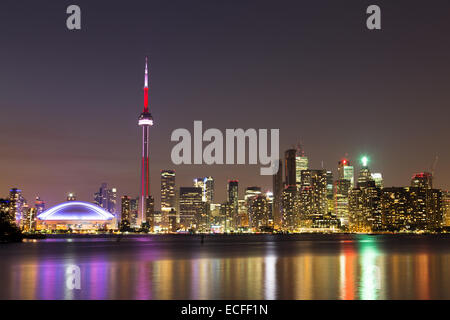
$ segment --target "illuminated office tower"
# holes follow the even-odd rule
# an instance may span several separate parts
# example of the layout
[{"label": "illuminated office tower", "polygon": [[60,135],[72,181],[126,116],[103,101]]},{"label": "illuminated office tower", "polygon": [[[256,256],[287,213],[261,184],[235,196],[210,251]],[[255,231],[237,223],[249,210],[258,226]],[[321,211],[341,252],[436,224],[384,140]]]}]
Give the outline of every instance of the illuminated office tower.
[{"label": "illuminated office tower", "polygon": [[175,171],[171,170],[162,170],[161,173],[161,210],[162,214],[169,212],[173,209],[175,210],[176,206],[175,179]]},{"label": "illuminated office tower", "polygon": [[225,232],[229,232],[232,228],[233,221],[232,216],[233,218],[233,208],[231,204],[228,201],[224,202],[220,205],[220,215],[219,224],[223,227],[223,231]]},{"label": "illuminated office tower", "polygon": [[368,157],[364,155],[361,159],[361,162],[362,166],[359,172],[357,187],[362,188],[373,186],[375,186],[375,183],[373,179],[370,171],[368,167]]},{"label": "illuminated office tower", "polygon": [[138,120],[138,124],[142,129],[142,150],[141,173],[140,189],[141,189],[140,195],[139,210],[140,212],[137,223],[140,224],[145,221],[146,217],[146,207],[147,199],[150,194],[150,187],[149,164],[149,130],[153,123],[153,119],[151,114],[149,110],[148,97],[148,76],[147,57],[146,59],[145,68],[144,91],[144,106],[143,111],[140,115]]},{"label": "illuminated office tower", "polygon": [[9,213],[10,223],[14,223],[18,226],[20,226],[20,222],[22,217],[22,209],[24,205],[26,202],[22,195],[22,191],[20,189],[16,188],[12,188],[10,191],[9,196]]},{"label": "illuminated office tower", "polygon": [[194,187],[197,187],[202,188],[202,201],[211,203],[213,202],[214,194],[214,179],[211,177],[204,177],[200,178],[195,178],[194,181]]},{"label": "illuminated office tower", "polygon": [[281,216],[282,214],[282,230],[291,232],[295,231],[300,227],[299,222],[299,192],[295,186],[288,186],[283,190],[282,195]]},{"label": "illuminated office tower", "polygon": [[267,200],[267,212],[268,226],[273,227],[273,207],[274,197],[273,192],[269,191],[268,190],[265,194],[265,196]]},{"label": "illuminated office tower", "polygon": [[204,205],[202,200],[202,196],[203,192],[202,188],[194,187],[180,187],[179,197],[180,217],[180,227],[185,230],[188,230],[192,228],[197,228],[201,220],[204,213]]},{"label": "illuminated office tower", "polygon": [[334,198],[335,202],[335,212],[336,216],[339,221],[341,226],[348,226],[349,220],[349,193],[351,189],[351,185],[350,180],[346,179],[340,179],[335,181],[335,194]]},{"label": "illuminated office tower", "polygon": [[301,144],[299,144],[297,148],[297,151],[295,160],[296,164],[296,184],[300,186],[301,180],[301,171],[303,170],[307,170],[308,168],[308,159],[305,155],[303,148]]},{"label": "illuminated office tower", "polygon": [[301,172],[300,201],[300,221],[302,227],[311,227],[315,219],[322,219],[328,213],[327,188],[327,170],[304,170]]},{"label": "illuminated office tower", "polygon": [[245,192],[244,199],[246,203],[248,220],[249,222],[249,227],[251,227],[251,218],[253,214],[252,209],[253,202],[258,196],[262,195],[261,187],[253,186],[251,187],[247,187]]},{"label": "illuminated office tower", "polygon": [[227,201],[231,207],[231,228],[237,228],[240,224],[239,218],[238,195],[238,180],[229,180],[227,186]]},{"label": "illuminated office tower", "polygon": [[282,204],[283,182],[283,171],[282,162],[283,161],[279,160],[279,169],[277,173],[273,175],[272,180],[273,178],[273,197],[274,195],[273,204],[273,210],[272,208],[274,227],[276,229],[282,229],[282,217],[281,210]]},{"label": "illuminated office tower", "polygon": [[36,208],[32,207],[29,207],[25,202],[22,209],[22,213],[21,228],[26,232],[34,231],[36,227],[36,212],[37,212]]},{"label": "illuminated office tower", "polygon": [[131,199],[127,196],[126,195],[121,198],[121,221],[120,225],[121,229],[128,229],[131,225]]},{"label": "illuminated office tower", "polygon": [[35,206],[37,213],[37,215],[41,214],[44,210],[45,212],[45,203],[38,195],[35,199]]},{"label": "illuminated office tower", "polygon": [[[382,230],[383,222],[381,202],[381,189],[375,186],[375,182],[370,178],[370,180],[364,181],[359,180],[358,183],[359,187],[351,189],[349,193],[349,227],[350,231],[359,232],[373,232]],[[361,170],[368,170],[366,167]]]},{"label": "illuminated office tower", "polygon": [[290,149],[286,151],[285,152],[285,167],[284,165],[285,171],[285,185],[288,186],[296,186],[296,149]]},{"label": "illuminated office tower", "polygon": [[[162,170],[161,173],[161,227],[170,229],[169,224],[170,226],[169,216],[174,213],[176,214],[177,212],[176,190],[175,185],[176,179],[175,171],[171,170]],[[174,212],[171,212],[173,208]]]},{"label": "illuminated office tower", "polygon": [[342,160],[338,162],[338,180],[346,179],[350,181],[351,188],[353,188],[354,184],[354,169],[353,167],[347,159],[342,159]]},{"label": "illuminated office tower", "polygon": [[335,212],[334,205],[334,192],[333,175],[331,171],[327,171],[326,173],[327,183],[327,210],[329,214],[333,214]]},{"label": "illuminated office tower", "polygon": [[421,172],[423,173],[418,173],[413,176],[411,180],[411,187],[416,187],[423,188],[432,189],[432,174],[428,172]]},{"label": "illuminated office tower", "polygon": [[136,198],[131,198],[130,201],[130,226],[136,228],[140,226],[139,219],[139,208],[140,198],[138,197]]},{"label": "illuminated office tower", "polygon": [[193,180],[194,184],[193,186],[197,188],[201,188],[202,190],[202,201],[205,202],[206,200],[206,186],[205,182],[206,178],[202,177],[198,177],[200,178],[196,178]]},{"label": "illuminated office tower", "polygon": [[214,181],[213,177],[210,176],[205,178],[206,180],[204,181],[205,185],[205,190],[206,202],[211,203],[209,204],[213,203],[214,199]]},{"label": "illuminated office tower", "polygon": [[239,199],[238,201],[238,205],[239,223],[239,227],[246,228],[249,226],[248,211],[247,205],[245,199]]},{"label": "illuminated office tower", "polygon": [[446,190],[448,191],[443,191],[443,196],[442,194],[443,199],[443,203],[444,217],[443,221],[445,226],[450,226],[450,191]]},{"label": "illuminated office tower", "polygon": [[149,231],[152,232],[154,231],[155,223],[155,217],[154,202],[154,198],[151,196],[147,196],[146,201],[146,207],[145,222],[149,228]]},{"label": "illuminated office tower", "polygon": [[117,188],[108,188],[107,183],[103,183],[100,187],[98,192],[94,193],[94,203],[98,206],[103,208],[107,211],[114,215],[114,220],[116,220],[112,223],[115,227],[118,221],[117,206]]},{"label": "illuminated office tower", "polygon": [[69,194],[68,192],[67,199],[65,200],[70,201],[76,201],[76,195],[74,193],[70,192]]},{"label": "illuminated office tower", "polygon": [[262,231],[269,226],[268,207],[268,200],[264,194],[258,194],[251,199],[249,210],[249,227],[253,229],[253,231]]},{"label": "illuminated office tower", "polygon": [[375,182],[375,186],[379,188],[383,188],[383,181],[382,174],[380,173],[372,173],[371,176],[374,182]]}]

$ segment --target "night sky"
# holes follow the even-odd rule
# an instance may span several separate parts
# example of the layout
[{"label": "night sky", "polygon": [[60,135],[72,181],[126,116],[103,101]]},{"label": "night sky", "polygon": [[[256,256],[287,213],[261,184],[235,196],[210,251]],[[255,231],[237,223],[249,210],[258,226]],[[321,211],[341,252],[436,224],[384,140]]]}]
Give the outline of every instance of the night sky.
[{"label": "night sky", "polygon": [[[151,177],[152,193],[159,205],[160,170],[176,169],[177,186],[191,186],[193,177],[212,175],[216,182],[216,202],[225,200],[226,179],[239,179],[241,195],[247,186],[257,185],[271,190],[272,177],[259,175],[260,165],[218,166],[173,165],[169,156],[174,143],[170,141],[171,132],[180,127],[193,132],[193,120],[202,120],[204,128],[280,128],[280,153],[301,141],[313,168],[325,167],[337,174],[337,162],[346,154],[355,165],[362,154],[369,155],[371,172],[382,172],[386,186],[408,186],[413,173],[431,169],[435,156],[439,155],[434,186],[447,189],[450,185],[449,150],[450,126],[450,4],[449,0],[421,1],[247,1],[173,0],[161,1],[2,1],[0,7],[0,196],[5,197],[11,187],[20,187],[29,201],[39,194],[50,206],[63,201],[69,191],[75,192],[79,200],[91,201],[102,181],[118,188],[118,195],[138,196],[141,134],[136,122],[143,106],[144,59],[147,54],[150,60],[150,107],[155,123],[151,130]],[[380,5],[382,12],[382,31],[369,31],[366,27],[366,7],[371,4]],[[82,13],[82,31],[69,31],[66,27],[66,7],[71,4],[80,5]]]}]

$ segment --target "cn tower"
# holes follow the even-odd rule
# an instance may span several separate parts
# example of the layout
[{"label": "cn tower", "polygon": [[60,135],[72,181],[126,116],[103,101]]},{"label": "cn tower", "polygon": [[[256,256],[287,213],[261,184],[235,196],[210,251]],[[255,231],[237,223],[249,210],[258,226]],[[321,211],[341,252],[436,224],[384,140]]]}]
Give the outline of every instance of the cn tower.
[{"label": "cn tower", "polygon": [[145,66],[144,95],[144,106],[143,111],[139,117],[138,124],[142,129],[142,150],[141,173],[141,183],[140,206],[140,218],[139,216],[140,223],[146,222],[146,200],[150,193],[149,168],[149,130],[153,123],[153,119],[151,113],[149,112],[148,99],[148,72],[147,59],[146,57]]}]

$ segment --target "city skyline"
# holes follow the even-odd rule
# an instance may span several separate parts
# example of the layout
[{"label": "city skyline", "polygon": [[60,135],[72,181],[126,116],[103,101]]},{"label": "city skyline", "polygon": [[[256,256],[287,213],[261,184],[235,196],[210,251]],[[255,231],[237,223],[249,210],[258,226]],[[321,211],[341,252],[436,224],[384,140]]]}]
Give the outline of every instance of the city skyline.
[{"label": "city skyline", "polygon": [[[433,17],[434,23],[449,24],[443,13],[449,4],[438,3],[442,10],[422,8],[423,17],[416,16],[413,9],[406,15],[400,8],[384,4],[383,9],[387,12],[385,20],[389,33],[369,34],[361,26],[363,5],[347,9],[332,3],[325,9],[316,4],[292,5],[292,13],[272,12],[268,2],[261,2],[258,14],[253,16],[253,7],[248,4],[238,8],[223,4],[219,9],[212,4],[197,12],[180,10],[176,18],[153,21],[152,11],[162,15],[171,9],[163,5],[131,5],[128,16],[122,16],[118,7],[111,5],[109,15],[104,14],[102,4],[80,4],[87,13],[87,28],[74,35],[56,27],[60,22],[56,15],[58,8],[49,8],[45,13],[32,3],[24,13],[19,5],[11,3],[8,16],[1,20],[0,29],[9,32],[0,61],[4,64],[0,87],[8,89],[1,93],[0,104],[4,115],[0,121],[0,130],[5,151],[0,160],[0,195],[5,197],[11,187],[19,187],[29,201],[39,195],[49,206],[60,203],[70,191],[76,193],[79,199],[91,202],[93,195],[102,181],[117,187],[119,195],[127,194],[133,197],[139,194],[139,132],[136,127],[136,114],[142,106],[142,57],[149,54],[152,79],[151,99],[158,122],[152,130],[152,152],[150,181],[159,186],[161,170],[170,169],[177,171],[177,186],[191,186],[194,177],[212,176],[216,183],[217,204],[226,199],[226,182],[231,179],[240,180],[240,199],[246,186],[258,185],[265,190],[272,189],[272,178],[259,176],[258,166],[175,166],[170,163],[170,134],[175,128],[190,127],[194,120],[203,120],[209,127],[280,128],[280,155],[301,140],[312,169],[329,169],[337,177],[337,162],[345,156],[355,164],[361,155],[366,154],[372,159],[370,166],[373,172],[381,172],[386,186],[406,186],[414,173],[431,170],[436,154],[439,158],[434,181],[437,188],[448,189],[450,180],[449,151],[441,141],[450,135],[446,121],[449,117],[449,47],[445,32],[422,22]],[[219,12],[236,15],[235,24],[226,19],[214,21]],[[114,48],[126,38],[130,45],[126,52]],[[208,45],[212,31],[221,34]],[[152,191],[158,209],[160,194]],[[423,23],[407,23],[413,16]],[[23,83],[27,82],[27,95],[23,94]],[[111,15],[120,23],[110,23]],[[175,21],[184,28],[173,28]],[[180,3],[182,8],[189,9],[190,5]],[[412,9],[418,4],[409,2]],[[165,35],[173,36],[167,42]]]}]

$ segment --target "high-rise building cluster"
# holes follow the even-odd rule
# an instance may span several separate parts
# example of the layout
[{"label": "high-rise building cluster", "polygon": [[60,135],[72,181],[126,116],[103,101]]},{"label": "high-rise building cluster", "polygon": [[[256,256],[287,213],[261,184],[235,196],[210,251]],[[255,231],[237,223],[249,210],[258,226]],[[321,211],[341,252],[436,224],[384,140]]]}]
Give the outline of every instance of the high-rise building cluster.
[{"label": "high-rise building cluster", "polygon": [[21,190],[17,188],[11,188],[8,197],[0,200],[0,220],[6,221],[12,224],[14,224],[22,230],[27,232],[35,230],[36,226],[36,217],[45,210],[45,203],[40,197],[36,197],[35,200],[34,205],[30,205],[24,197]]}]

